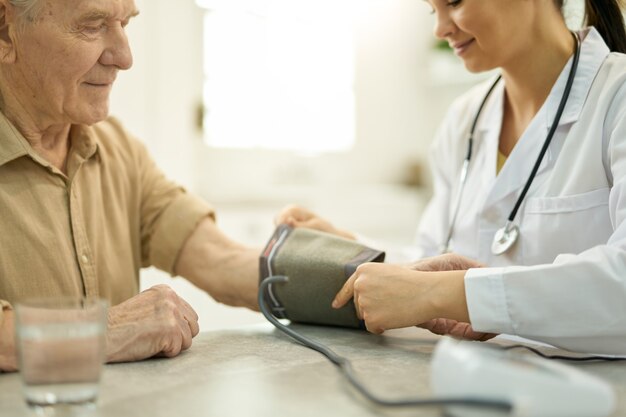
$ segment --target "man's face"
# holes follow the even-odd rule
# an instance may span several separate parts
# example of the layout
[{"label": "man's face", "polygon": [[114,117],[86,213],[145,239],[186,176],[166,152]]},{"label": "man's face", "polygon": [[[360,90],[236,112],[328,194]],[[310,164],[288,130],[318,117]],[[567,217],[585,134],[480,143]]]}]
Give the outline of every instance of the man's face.
[{"label": "man's face", "polygon": [[24,29],[16,34],[16,61],[6,68],[10,75],[12,86],[8,87],[14,94],[23,110],[37,112],[31,116],[38,124],[43,125],[70,123],[90,125],[104,119],[108,115],[109,95],[118,70],[131,68],[132,56],[124,28],[137,11],[133,0],[42,0],[44,4],[35,22],[25,24]]}]

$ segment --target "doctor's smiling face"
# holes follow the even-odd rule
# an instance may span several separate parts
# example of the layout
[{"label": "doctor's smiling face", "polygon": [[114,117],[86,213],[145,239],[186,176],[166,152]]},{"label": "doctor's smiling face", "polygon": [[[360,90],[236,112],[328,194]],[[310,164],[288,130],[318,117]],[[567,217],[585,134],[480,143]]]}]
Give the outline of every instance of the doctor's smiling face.
[{"label": "doctor's smiling face", "polygon": [[[130,19],[138,13],[133,0],[36,0],[32,15],[21,15],[23,10],[11,4],[17,1],[0,0],[5,11],[4,15],[5,23],[0,34],[0,61],[2,65],[1,82],[2,94],[7,110],[29,115],[40,126],[71,123],[92,124],[107,118],[109,103],[109,95],[118,71],[130,68],[132,64],[132,57],[124,29]],[[6,23],[14,23],[10,27]]]},{"label": "doctor's smiling face", "polygon": [[[436,37],[447,41],[453,49],[456,55],[462,59],[467,69],[472,72],[479,72],[505,66],[514,62],[525,48],[532,48],[528,35],[542,19],[538,19],[546,4],[553,2],[542,0],[426,0],[436,18],[434,33]],[[558,13],[556,6],[552,4],[554,11]]]}]

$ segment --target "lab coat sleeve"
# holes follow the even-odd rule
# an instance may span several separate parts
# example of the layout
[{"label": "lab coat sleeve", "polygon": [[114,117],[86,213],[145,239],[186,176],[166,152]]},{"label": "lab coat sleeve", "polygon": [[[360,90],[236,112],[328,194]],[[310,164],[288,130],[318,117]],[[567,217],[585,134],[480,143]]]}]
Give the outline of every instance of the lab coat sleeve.
[{"label": "lab coat sleeve", "polygon": [[615,97],[616,102],[605,122],[604,140],[608,145],[608,157],[611,172],[614,182],[609,195],[609,210],[614,231],[606,244],[593,247],[579,254],[563,254],[558,256],[552,264],[515,267],[471,269],[465,274],[465,289],[471,324],[478,331],[512,334],[548,343],[563,348],[575,351],[626,355],[626,84]]}]

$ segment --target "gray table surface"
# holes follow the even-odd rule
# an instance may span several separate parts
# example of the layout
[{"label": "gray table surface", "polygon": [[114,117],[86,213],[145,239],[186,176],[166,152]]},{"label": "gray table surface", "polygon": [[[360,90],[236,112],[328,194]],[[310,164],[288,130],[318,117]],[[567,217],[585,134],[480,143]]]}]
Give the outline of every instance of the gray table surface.
[{"label": "gray table surface", "polygon": [[[195,338],[191,349],[172,359],[155,359],[133,363],[105,365],[97,409],[91,415],[106,417],[143,416],[157,417],[187,416],[272,416],[442,416],[442,410],[433,407],[391,410],[372,405],[349,386],[337,369],[317,352],[304,348],[267,324],[237,329],[202,333]],[[420,329],[409,329],[387,332],[380,337],[362,331],[299,325],[294,328],[328,345],[339,354],[350,358],[360,378],[370,389],[387,398],[429,396],[429,360],[438,337]],[[614,416],[626,416],[626,362],[609,363],[605,362],[575,365],[612,383],[618,396],[618,408]],[[0,416],[18,417],[31,415],[22,400],[19,374],[0,374]],[[552,354],[560,351],[548,349]]]}]

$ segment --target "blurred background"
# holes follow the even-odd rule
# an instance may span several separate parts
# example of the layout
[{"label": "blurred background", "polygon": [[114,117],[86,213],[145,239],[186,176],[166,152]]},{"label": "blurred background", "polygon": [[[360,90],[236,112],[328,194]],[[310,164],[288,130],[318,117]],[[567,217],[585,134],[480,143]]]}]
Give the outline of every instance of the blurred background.
[{"label": "blurred background", "polygon": [[[215,206],[219,226],[235,240],[262,248],[274,230],[273,218],[285,204],[296,203],[309,207],[338,226],[376,239],[382,248],[410,244],[430,191],[428,148],[451,100],[491,74],[470,75],[444,42],[437,42],[432,33],[435,19],[427,2],[414,0],[135,0],[141,14],[127,27],[135,62],[131,70],[120,74],[112,95],[111,113],[148,146],[155,160],[167,175]],[[221,305],[187,282],[153,269],[142,270],[142,289],[162,282],[170,285],[199,312],[201,331],[264,322],[260,314]],[[570,0],[566,14],[571,27],[580,27],[582,0]]]}]

